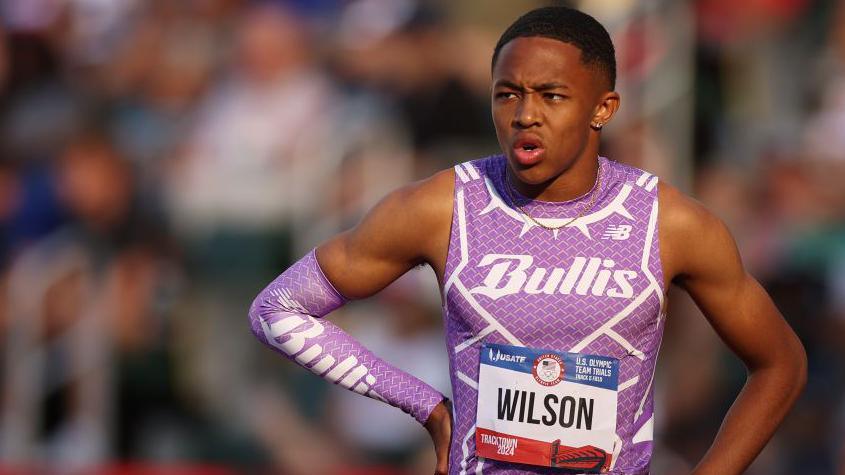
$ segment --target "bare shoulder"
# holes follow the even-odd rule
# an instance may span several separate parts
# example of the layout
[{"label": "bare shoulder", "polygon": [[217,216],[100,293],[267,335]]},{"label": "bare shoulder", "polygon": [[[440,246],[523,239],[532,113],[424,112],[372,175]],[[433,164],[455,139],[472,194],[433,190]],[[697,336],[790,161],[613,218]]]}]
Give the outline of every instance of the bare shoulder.
[{"label": "bare shoulder", "polygon": [[425,255],[424,248],[432,239],[424,239],[446,228],[450,226],[452,209],[452,195],[454,188],[454,170],[448,169],[439,172],[425,179],[405,185],[390,193],[371,209],[357,226],[346,233],[346,243],[362,250],[369,250],[376,243],[383,252],[397,251],[406,256],[412,255]]},{"label": "bare shoulder", "polygon": [[709,266],[730,264],[732,268],[741,264],[734,239],[724,222],[701,203],[671,185],[661,181],[658,188],[658,197],[660,210],[658,224],[661,247],[661,255],[667,280],[676,282],[693,277],[707,270]]},{"label": "bare shoulder", "polygon": [[365,219],[361,225],[379,223],[379,227],[388,226],[394,230],[395,236],[423,251],[422,257],[432,254],[431,250],[440,241],[447,245],[452,213],[455,173],[453,168],[440,171],[425,179],[411,183],[396,190],[384,198]]},{"label": "bare shoulder", "polygon": [[402,213],[403,239],[420,251],[419,258],[414,264],[429,263],[439,276],[445,266],[446,255],[448,251],[449,234],[451,227],[455,181],[455,170],[450,167],[427,178],[411,184],[397,191],[396,195],[388,200],[395,200],[393,206],[398,208],[395,213]]},{"label": "bare shoulder", "polygon": [[661,180],[658,185],[658,197],[660,210],[658,223],[673,235],[687,236],[692,235],[720,221],[717,217],[698,201],[682,192],[674,186]]},{"label": "bare shoulder", "polygon": [[445,219],[450,221],[451,217],[453,200],[455,173],[453,167],[438,172],[427,178],[410,184],[398,191],[396,198],[402,206],[407,206],[409,210],[419,213],[418,217],[438,221]]}]

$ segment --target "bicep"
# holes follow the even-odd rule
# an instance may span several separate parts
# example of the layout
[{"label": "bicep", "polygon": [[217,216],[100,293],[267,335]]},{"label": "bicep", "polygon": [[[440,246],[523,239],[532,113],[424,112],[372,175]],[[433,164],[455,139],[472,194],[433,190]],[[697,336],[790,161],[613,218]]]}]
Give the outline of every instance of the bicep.
[{"label": "bicep", "polygon": [[688,292],[724,342],[751,368],[764,367],[785,356],[792,350],[798,351],[797,339],[765,290],[744,268],[734,240],[727,228],[720,220],[707,213],[698,220],[699,231],[691,234],[693,241],[687,246],[683,272],[679,283]]}]

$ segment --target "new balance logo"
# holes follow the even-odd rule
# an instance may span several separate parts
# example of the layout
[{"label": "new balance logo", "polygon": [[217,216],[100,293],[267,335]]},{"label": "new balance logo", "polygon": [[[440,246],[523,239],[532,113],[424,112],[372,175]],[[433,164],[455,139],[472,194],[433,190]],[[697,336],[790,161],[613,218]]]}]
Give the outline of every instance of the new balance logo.
[{"label": "new balance logo", "polygon": [[632,225],[610,225],[603,234],[601,238],[605,240],[610,239],[618,241],[622,240],[626,240],[630,237],[630,233],[632,229]]},{"label": "new balance logo", "polygon": [[633,287],[631,281],[637,277],[637,271],[614,268],[616,263],[611,259],[575,257],[568,269],[556,267],[551,269],[540,267],[532,268],[533,256],[526,255],[487,254],[479,262],[478,267],[491,267],[482,284],[471,289],[471,293],[484,295],[495,300],[504,296],[522,292],[529,294],[568,294],[603,296],[615,298],[633,298]]}]

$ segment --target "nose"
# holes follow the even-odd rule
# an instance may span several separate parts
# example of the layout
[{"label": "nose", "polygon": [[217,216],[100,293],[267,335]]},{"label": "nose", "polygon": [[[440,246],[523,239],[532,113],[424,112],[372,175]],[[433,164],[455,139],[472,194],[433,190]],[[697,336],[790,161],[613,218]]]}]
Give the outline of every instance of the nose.
[{"label": "nose", "polygon": [[522,129],[541,125],[541,115],[537,98],[535,93],[529,92],[525,92],[515,111],[513,127]]}]

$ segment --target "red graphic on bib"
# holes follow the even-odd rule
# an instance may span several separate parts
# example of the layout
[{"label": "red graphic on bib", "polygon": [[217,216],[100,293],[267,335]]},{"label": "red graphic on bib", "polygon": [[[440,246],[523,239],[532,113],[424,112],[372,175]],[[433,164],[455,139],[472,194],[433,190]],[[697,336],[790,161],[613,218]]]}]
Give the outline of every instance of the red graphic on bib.
[{"label": "red graphic on bib", "polygon": [[591,445],[579,447],[572,447],[561,445],[560,439],[550,443],[479,428],[476,432],[476,444],[478,456],[496,460],[527,464],[576,470],[583,473],[605,473],[609,468],[612,456],[603,450]]},{"label": "red graphic on bib", "polygon": [[571,469],[575,469],[593,473],[600,472],[606,472],[609,467],[611,456],[603,450],[591,445],[577,448],[559,445],[561,441],[557,440],[551,444],[551,466]]},{"label": "red graphic on bib", "polygon": [[552,353],[546,353],[537,357],[533,363],[532,374],[537,382],[544,386],[554,386],[564,379],[564,362],[559,355]]}]

